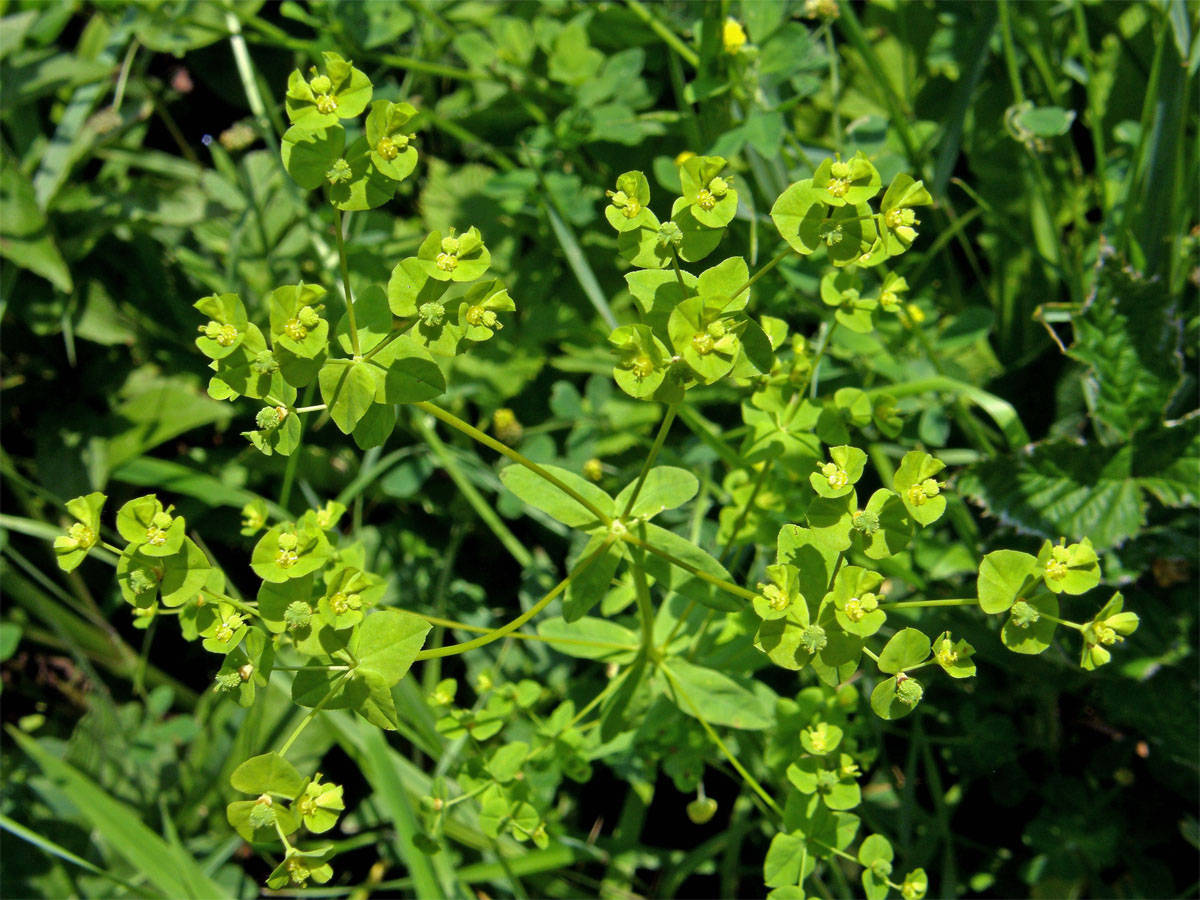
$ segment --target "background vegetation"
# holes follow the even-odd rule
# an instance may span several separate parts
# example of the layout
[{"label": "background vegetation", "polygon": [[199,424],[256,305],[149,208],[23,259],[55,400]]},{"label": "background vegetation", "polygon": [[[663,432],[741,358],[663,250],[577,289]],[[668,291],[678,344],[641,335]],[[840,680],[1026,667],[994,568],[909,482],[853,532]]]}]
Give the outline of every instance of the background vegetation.
[{"label": "background vegetation", "polygon": [[[118,504],[154,488],[171,498],[237,580],[248,548],[238,512],[255,497],[294,513],[336,497],[400,604],[475,625],[500,623],[531,601],[570,546],[568,530],[529,515],[499,484],[492,456],[408,413],[386,446],[362,452],[331,427],[310,426],[302,453],[264,458],[240,436],[255,410],[209,399],[191,303],[204,294],[238,291],[248,302],[299,278],[334,288],[337,256],[328,219],[285,174],[278,158],[287,75],[333,48],[370,74],[379,96],[418,107],[421,166],[388,206],[349,217],[354,278],[378,282],[432,230],[470,223],[481,229],[520,313],[494,341],[456,363],[450,404],[489,431],[498,408],[515,412],[505,439],[531,458],[576,470],[597,457],[612,488],[630,480],[653,437],[659,407],[620,394],[604,338],[632,309],[603,197],[621,171],[643,169],[660,195],[679,190],[675,157],[685,150],[730,158],[743,204],[725,248],[763,265],[778,240],[766,212],[782,190],[831,153],[864,150],[885,175],[912,171],[933,194],[921,240],[899,265],[924,323],[881,347],[841,331],[821,376],[832,383],[849,372],[897,386],[904,433],[870,448],[874,465],[919,442],[957,470],[948,517],[910,551],[938,583],[967,585],[986,551],[1089,536],[1142,625],[1109,667],[1080,673],[1072,645],[1032,658],[1009,655],[977,610],[939,613],[975,646],[980,677],[898,723],[876,722],[861,815],[892,838],[901,861],[928,870],[931,896],[1196,896],[1197,578],[1197,85],[1200,45],[1196,8],[1183,3],[842,3],[835,19],[788,0],[708,3],[166,2],[9,2],[0,6],[2,395],[3,787],[0,803],[3,896],[178,896],[214,885],[227,895],[254,896],[269,867],[225,825],[228,769],[295,723],[285,691],[270,692],[252,715],[210,692],[215,658],[167,629],[136,631],[107,566],[93,560],[68,576],[57,571],[48,539],[61,532],[65,499],[102,489]],[[559,795],[554,841],[542,851],[491,841],[468,816],[454,820],[451,848],[431,857],[414,849],[418,801],[449,746],[413,677],[399,684],[400,737],[369,739],[348,714],[328,714],[306,733],[302,753],[348,787],[338,879],[310,896],[484,894],[492,896],[759,896],[769,835],[733,772],[710,769],[705,784],[720,810],[706,825],[691,824],[672,772],[688,762],[674,746],[652,757],[618,747],[596,761],[591,780]],[[719,452],[744,430],[735,390],[712,387],[681,421],[662,458],[695,471],[704,485],[692,532],[714,544],[721,509],[744,501],[747,472]],[[442,677],[535,679],[555,697],[596,695],[605,667],[514,640],[414,673],[428,690]],[[791,259],[755,288],[759,309],[811,334],[819,317],[818,267]],[[733,564],[750,581],[788,510],[759,502]],[[467,483],[503,518],[508,546],[462,494]],[[727,15],[743,23],[750,43],[732,55],[719,37]]]}]

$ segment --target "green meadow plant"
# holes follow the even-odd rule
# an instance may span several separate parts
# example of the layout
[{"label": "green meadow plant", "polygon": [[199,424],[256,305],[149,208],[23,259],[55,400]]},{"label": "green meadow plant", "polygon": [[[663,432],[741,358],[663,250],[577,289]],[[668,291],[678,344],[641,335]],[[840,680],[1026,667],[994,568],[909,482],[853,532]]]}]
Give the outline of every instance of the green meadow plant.
[{"label": "green meadow plant", "polygon": [[[1050,649],[1060,628],[1077,633],[1082,669],[1101,667],[1139,623],[1117,592],[1098,609],[1076,599],[1100,585],[1100,561],[1087,534],[1044,544],[1038,555],[1002,548],[981,558],[973,597],[930,596],[932,562],[904,555],[917,534],[946,517],[954,497],[954,471],[921,447],[906,450],[881,487],[870,490],[871,444],[900,436],[904,412],[885,386],[821,383],[822,365],[838,330],[888,341],[921,340],[925,312],[905,299],[910,285],[888,267],[925,237],[930,194],[921,181],[900,172],[886,185],[866,153],[829,157],[779,194],[769,213],[781,240],[776,254],[754,271],[744,256],[722,257],[718,248],[740,205],[738,173],[720,156],[690,156],[678,164],[679,194],[659,202],[642,171],[620,173],[607,193],[604,217],[613,229],[636,315],[608,335],[612,379],[623,393],[653,407],[659,427],[636,476],[615,492],[602,489],[603,465],[593,460],[580,472],[536,462],[440,405],[455,364],[513,322],[519,301],[490,270],[489,236],[469,222],[430,234],[380,282],[352,295],[345,218],[386,204],[421,162],[420,112],[408,103],[375,98],[369,76],[334,51],[320,65],[288,79],[281,161],[297,185],[326,199],[340,271],[248,298],[224,292],[199,299],[196,347],[211,362],[210,397],[258,404],[244,416],[244,437],[265,456],[291,456],[304,444],[307,418],[326,417],[361,449],[382,446],[408,406],[504,457],[498,478],[516,498],[579,536],[564,575],[516,618],[459,644],[425,646],[433,626],[473,627],[397,605],[338,501],[287,520],[258,501],[242,510],[254,591],[232,581],[168,501],[149,493],[115,510],[116,542],[105,538],[105,494],[92,492],[66,504],[73,523],[53,542],[59,566],[71,572],[97,547],[114,553],[117,583],[138,628],[174,617],[183,636],[213,654],[213,691],[249,709],[276,680],[307,713],[281,743],[241,760],[229,778],[228,826],[277,861],[265,884],[276,890],[330,882],[337,860],[325,838],[346,808],[345,788],[288,759],[297,739],[326,710],[350,710],[384,731],[402,727],[393,689],[418,664],[462,654],[518,634],[606,667],[607,684],[585,703],[556,699],[534,678],[505,682],[481,673],[467,693],[457,679],[441,679],[426,696],[438,733],[464,746],[437,766],[412,844],[433,855],[455,838],[450,821],[459,804],[471,804],[484,835],[549,847],[557,831],[556,796],[566,783],[589,781],[594,764],[628,751],[659,762],[680,791],[696,795],[684,812],[696,824],[712,820],[718,803],[704,792],[705,767],[736,772],[771,836],[762,871],[771,898],[804,898],[811,875],[835,856],[856,866],[867,898],[925,896],[927,875],[897,859],[891,839],[856,815],[873,751],[869,717],[898,720],[976,675],[975,649],[962,636],[922,625],[921,610],[965,606],[997,618],[1002,643],[1016,655]],[[703,519],[696,474],[658,460],[673,425],[685,417],[731,465],[713,543],[673,530],[676,510]],[[798,257],[811,274],[823,320],[813,334],[793,333],[787,320],[759,311],[754,289],[765,274]],[[741,410],[741,444],[723,441],[690,404],[700,388],[718,388]],[[741,550],[754,543],[773,545],[774,557],[748,568]],[[735,22],[722,33],[726,53],[738,54],[747,37]],[[746,673],[777,666],[782,693]],[[520,434],[510,413],[496,418],[497,435]]]}]

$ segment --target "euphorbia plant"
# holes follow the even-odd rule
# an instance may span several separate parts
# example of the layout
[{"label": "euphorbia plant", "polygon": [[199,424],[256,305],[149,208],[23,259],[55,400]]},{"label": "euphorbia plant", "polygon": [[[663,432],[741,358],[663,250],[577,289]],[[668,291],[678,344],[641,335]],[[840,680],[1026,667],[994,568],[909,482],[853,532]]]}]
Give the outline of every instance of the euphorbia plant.
[{"label": "euphorbia plant", "polygon": [[[326,416],[363,450],[386,443],[408,406],[506,457],[499,481],[520,500],[578,534],[577,551],[564,576],[518,617],[459,644],[425,648],[434,612],[396,606],[385,579],[370,571],[364,546],[340,527],[345,508],[333,502],[292,519],[248,503],[242,535],[257,538],[247,560],[260,586],[244,594],[189,535],[185,520],[153,494],[129,501],[116,514],[123,547],[100,539],[101,493],[75,499],[66,507],[76,520],[54,544],[62,568],[72,570],[98,543],[117,554],[117,582],[140,627],[160,616],[178,616],[183,636],[216,655],[214,690],[249,708],[272,678],[290,678],[291,699],[310,712],[278,747],[243,761],[232,773],[228,822],[247,842],[278,845],[283,857],[266,882],[272,889],[330,880],[332,848],[305,844],[334,827],[344,807],[343,787],[299,771],[286,754],[322,710],[349,709],[386,731],[402,724],[391,690],[417,662],[471,652],[538,620],[536,640],[609,667],[608,685],[579,707],[570,698],[551,706],[541,683],[476,680],[477,702],[458,704],[458,682],[443,679],[429,695],[439,734],[471,747],[432,780],[417,845],[436,853],[456,804],[473,803],[484,834],[547,847],[555,839],[554,796],[563,778],[585,782],[612,742],[622,739],[695,798],[685,808],[694,822],[709,821],[717,808],[702,786],[706,765],[731,766],[769,822],[772,835],[762,874],[774,897],[800,896],[818,861],[839,857],[858,864],[867,897],[922,897],[928,883],[921,868],[893,880],[891,843],[880,833],[859,839],[861,783],[870,759],[858,739],[866,705],[882,720],[901,719],[951,682],[975,675],[972,645],[948,632],[927,633],[909,611],[938,606],[978,607],[984,614],[1008,614],[1000,639],[1014,653],[1043,653],[1059,625],[1081,632],[1084,669],[1103,665],[1138,622],[1117,594],[1087,623],[1063,619],[1059,600],[1097,587],[1100,564],[1089,542],[1046,544],[1039,556],[1003,549],[983,557],[975,597],[930,597],[907,547],[945,515],[954,480],[942,461],[922,448],[908,450],[872,491],[871,444],[899,435],[903,422],[887,386],[821,385],[822,366],[839,328],[859,336],[920,330],[919,307],[896,319],[908,281],[885,268],[919,239],[918,210],[932,201],[920,180],[897,173],[888,188],[866,153],[830,157],[776,198],[770,215],[783,242],[755,273],[742,255],[710,261],[739,211],[738,176],[724,157],[691,155],[679,167],[681,191],[660,220],[644,173],[621,173],[605,207],[638,316],[611,331],[612,377],[624,394],[662,409],[657,431],[645,458],[618,492],[603,489],[604,465],[592,459],[582,473],[533,460],[434,402],[446,391],[452,361],[515,321],[516,302],[491,271],[487,236],[468,223],[428,234],[382,283],[352,294],[343,214],[382,207],[419,163],[413,105],[373,99],[370,79],[339,55],[326,52],[324,69],[289,79],[282,163],[299,186],[322,195],[331,209],[340,271],[341,302],[317,282],[281,285],[254,304],[230,293],[201,298],[198,350],[210,359],[212,398],[257,400],[244,435],[263,455],[292,455],[303,445],[302,416]],[[690,470],[657,462],[673,425],[682,418],[731,464],[714,541],[702,538],[702,507],[688,536],[670,528],[670,513],[693,505],[701,484]],[[791,334],[792,322],[758,311],[758,280],[785,263],[809,268],[823,315],[815,334]],[[716,385],[737,399],[743,427],[735,440],[715,433],[694,412],[695,396]],[[797,675],[783,693],[745,676],[768,662]],[[773,555],[747,566],[733,551],[757,543],[773,544]],[[750,771],[750,757],[780,780],[775,790]],[[511,436],[521,434],[511,414],[494,420]],[[727,31],[724,46],[735,54],[746,38]],[[320,404],[299,403],[300,391],[319,391]],[[557,601],[562,616],[538,617]],[[363,134],[348,142],[363,112]],[[755,662],[734,663],[743,649]]]}]

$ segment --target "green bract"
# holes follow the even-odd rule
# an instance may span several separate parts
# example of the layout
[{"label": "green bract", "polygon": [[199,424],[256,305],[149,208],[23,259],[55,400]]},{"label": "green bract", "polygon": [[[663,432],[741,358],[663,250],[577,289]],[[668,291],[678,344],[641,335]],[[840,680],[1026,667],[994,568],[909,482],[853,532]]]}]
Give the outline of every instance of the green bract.
[{"label": "green bract", "polygon": [[66,505],[67,510],[77,521],[67,528],[67,534],[55,538],[53,545],[59,567],[66,572],[73,571],[86,557],[91,548],[98,542],[100,531],[100,512],[108,497],[98,491],[69,501]]},{"label": "green bract", "polygon": [[485,274],[490,264],[491,256],[477,228],[471,227],[465,233],[456,236],[453,228],[445,238],[440,231],[434,231],[422,242],[417,256],[422,268],[429,277],[439,281],[467,282],[476,280]]},{"label": "green bract", "polygon": [[245,337],[248,320],[244,306],[237,294],[210,295],[195,302],[194,307],[209,318],[209,322],[199,328],[200,336],[196,340],[197,347],[211,359],[220,359],[228,356],[240,346]]},{"label": "green bract", "polygon": [[[142,160],[163,188],[153,194],[126,146],[145,130],[130,103],[96,113],[94,143],[129,220],[95,246],[156,240],[195,301],[208,395],[194,388],[168,349],[101,323],[108,305],[142,305],[137,286],[108,298],[84,258],[99,235],[90,200],[53,151],[78,128],[110,69],[117,41],[85,28],[86,50],[69,84],[44,82],[47,24],[23,6],[5,19],[11,119],[53,92],[48,115],[62,134],[9,127],[19,159],[3,160],[3,194],[17,212],[0,243],[17,276],[49,279],[54,290],[15,321],[152,360],[112,390],[111,433],[84,435],[74,407],[37,411],[39,448],[12,476],[14,496],[29,509],[4,518],[16,596],[31,617],[44,580],[8,536],[43,532],[30,472],[128,487],[168,478],[190,521],[152,493],[126,502],[114,517],[124,547],[100,541],[104,495],[97,491],[66,503],[75,521],[53,544],[60,568],[114,561],[120,593],[147,648],[169,621],[211,655],[193,679],[207,687],[192,716],[166,716],[154,686],[168,675],[125,646],[118,628],[85,654],[133,673],[142,729],[129,741],[131,771],[186,754],[180,808],[205,810],[213,799],[187,793],[214,747],[236,795],[225,816],[264,860],[267,887],[290,893],[331,880],[333,851],[392,836],[406,892],[439,897],[497,882],[504,893],[563,892],[554,868],[585,852],[566,782],[586,783],[603,763],[634,791],[626,803],[603,888],[630,895],[639,871],[662,870],[655,892],[682,894],[706,855],[637,851],[644,807],[663,775],[681,794],[665,802],[696,824],[724,831],[731,860],[770,817],[764,874],[772,899],[843,893],[859,878],[869,900],[928,889],[921,869],[898,881],[897,851],[861,826],[913,820],[910,805],[932,797],[932,822],[955,804],[938,771],[1001,771],[1019,757],[979,700],[994,678],[939,692],[937,714],[885,727],[945,680],[975,676],[991,627],[1017,655],[1042,653],[1060,626],[1081,632],[1083,669],[1110,662],[1113,649],[1140,626],[1119,592],[1085,623],[1068,620],[1075,599],[1109,577],[1131,582],[1146,567],[1166,593],[1175,553],[1163,527],[1147,546],[1122,543],[1107,516],[1183,515],[1193,500],[1180,252],[1195,242],[1178,228],[1174,245],[1132,228],[1111,233],[1137,266],[1159,266],[1145,282],[1094,280],[1047,296],[1089,298],[1041,316],[1064,351],[1087,368],[1057,400],[1074,408],[1070,440],[1031,441],[1012,405],[980,387],[1039,348],[1011,298],[957,276],[953,255],[885,271],[919,239],[917,211],[934,195],[904,171],[935,171],[939,204],[952,158],[925,159],[932,136],[957,153],[955,130],[884,115],[864,90],[879,41],[858,39],[914,20],[931,21],[929,73],[950,74],[957,17],[815,1],[698,7],[689,33],[671,43],[672,106],[642,75],[665,71],[647,44],[692,15],[677,6],[289,4],[288,20],[322,25],[371,65],[399,67],[382,97],[423,97],[429,110],[378,98],[365,74],[334,52],[321,70],[289,78],[279,158],[250,144],[277,112],[258,103],[258,79],[247,77],[253,121],[206,150],[213,168]],[[1034,210],[1034,261],[1009,233],[1007,279],[1081,278],[1089,217],[1053,204]],[[239,5],[172,25],[176,35],[232,36],[240,75],[252,75],[239,34],[282,41],[284,33]],[[208,896],[207,874],[160,885],[149,855],[101,834],[150,892]],[[84,818],[117,816],[52,753],[34,792],[66,787]],[[890,790],[879,735],[917,741],[907,769],[931,790]],[[1058,182],[1071,162],[1040,157],[1028,109],[1018,178]],[[947,515],[945,464],[921,448],[945,447],[959,488],[997,513],[975,528],[965,503]],[[996,245],[993,184],[955,226]],[[374,798],[323,780],[321,759],[362,768]],[[846,72],[846,127],[811,63]],[[91,580],[73,579],[83,616],[46,620],[72,634],[91,626]],[[984,891],[1003,866],[987,861],[942,892]],[[708,798],[715,770],[739,780],[742,794],[727,806]],[[141,99],[143,63],[129,53],[117,84]],[[918,829],[903,845],[924,858],[946,827]],[[445,136],[470,136],[472,162],[454,170]],[[418,160],[415,135],[427,118],[429,171],[411,180]],[[212,559],[189,525],[229,532]],[[446,60],[409,60],[439,28]],[[803,158],[811,147],[856,147],[848,160]],[[1144,673],[1167,663],[1161,647],[1122,669]],[[1161,40],[1162,79],[1188,79]],[[377,872],[339,874],[338,885],[375,886]],[[210,847],[198,834],[169,836],[180,847]],[[1072,198],[1134,196],[1136,191],[1067,192]],[[243,444],[230,447],[231,420],[267,461]],[[195,720],[224,730],[189,742]],[[542,852],[509,871],[521,843]],[[1089,773],[1089,783],[1120,784],[1126,774]],[[0,660],[16,648],[9,628],[0,631]],[[652,180],[671,202],[650,210]],[[310,846],[309,835],[329,834],[329,846]]]},{"label": "green bract", "polygon": [[847,271],[827,274],[822,280],[820,289],[821,297],[824,303],[835,308],[835,318],[842,325],[856,332],[869,333],[873,328],[872,313],[878,305],[877,300],[860,296],[861,282],[857,275]]},{"label": "green bract", "polygon": [[322,53],[325,70],[319,74],[315,66],[310,70],[311,76],[307,81],[299,70],[294,70],[289,77],[285,105],[289,119],[295,126],[312,130],[335,124],[340,119],[356,118],[365,110],[372,96],[372,84],[367,76],[335,52],[326,51]]},{"label": "green bract", "polygon": [[186,526],[183,517],[171,515],[172,506],[165,508],[155,495],[146,495],[124,504],[118,512],[116,522],[118,533],[134,548],[147,557],[168,557],[177,554],[184,543]]},{"label": "green bract", "polygon": [[[680,169],[683,198],[692,216],[700,225],[710,228],[722,228],[730,223],[736,214],[738,202],[737,192],[732,187],[733,178],[729,175],[721,176],[727,162],[722,157],[707,157],[693,156],[685,161]],[[672,211],[673,219],[679,209]]]},{"label": "green bract", "polygon": [[880,235],[887,256],[895,256],[905,251],[911,246],[917,235],[916,227],[920,223],[911,207],[932,204],[932,198],[921,182],[904,173],[896,175],[881,201]]},{"label": "green bract", "polygon": [[923,451],[910,451],[904,457],[895,475],[894,487],[913,520],[926,527],[940,518],[946,507],[945,497],[939,492],[946,485],[933,479],[946,465]]},{"label": "green bract", "polygon": [[650,192],[649,185],[643,173],[635,171],[625,173],[617,177],[616,191],[608,191],[607,196],[611,198],[610,204],[605,207],[605,216],[609,223],[619,232],[628,232],[646,226],[656,229],[658,224],[649,210]]},{"label": "green bract", "polygon": [[823,203],[836,207],[857,205],[874,198],[881,188],[880,174],[860,150],[849,161],[827,158],[819,164],[812,177],[812,185]]},{"label": "green bract", "polygon": [[1083,669],[1091,670],[1110,661],[1111,653],[1108,647],[1123,641],[1125,637],[1137,630],[1139,623],[1139,618],[1135,613],[1122,611],[1124,599],[1118,591],[1093,619],[1082,630],[1084,645],[1080,664]]},{"label": "green bract", "polygon": [[1098,558],[1089,539],[1084,538],[1081,542],[1067,546],[1063,543],[1053,546],[1049,540],[1045,541],[1037,559],[1037,564],[1041,567],[1043,581],[1046,587],[1053,592],[1074,595],[1085,593],[1099,583],[1101,575]]},{"label": "green bract", "polygon": [[388,178],[397,181],[402,181],[412,173],[416,166],[418,155],[412,144],[413,139],[410,122],[417,114],[416,108],[407,103],[394,103],[390,101],[377,101],[371,105],[371,111],[366,120],[366,139],[371,152],[371,161],[376,170]]}]

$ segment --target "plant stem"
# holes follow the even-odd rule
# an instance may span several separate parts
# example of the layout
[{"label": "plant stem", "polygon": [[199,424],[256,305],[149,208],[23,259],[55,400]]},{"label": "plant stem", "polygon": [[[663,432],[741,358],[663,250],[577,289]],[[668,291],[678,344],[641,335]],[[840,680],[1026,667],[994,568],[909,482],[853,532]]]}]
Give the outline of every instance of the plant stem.
[{"label": "plant stem", "polygon": [[682,689],[678,682],[666,665],[660,665],[660,669],[671,684],[673,691],[686,702],[709,736],[745,781],[762,799],[772,810],[782,818],[783,812],[774,800],[742,765],[703,716],[696,704]]},{"label": "plant stem", "polygon": [[731,299],[735,298],[747,290],[762,277],[767,274],[786,258],[794,252],[790,247],[787,247],[769,261],[732,295]]},{"label": "plant stem", "polygon": [[1047,619],[1059,625],[1070,628],[1082,632],[1085,626],[1082,624],[1060,619],[1047,613],[1039,611],[1039,617]]},{"label": "plant stem", "polygon": [[825,43],[827,55],[829,59],[830,77],[830,87],[832,99],[832,120],[835,149],[840,155],[842,149],[843,139],[840,111],[840,85],[837,53],[833,38],[832,29],[827,27],[825,33]]},{"label": "plant stem", "polygon": [[292,410],[293,413],[304,413],[321,411],[327,409],[327,404],[318,404],[316,405],[298,407]]},{"label": "plant stem", "polygon": [[880,603],[879,608],[888,610],[897,609],[934,607],[973,606],[979,605],[979,598],[954,598],[956,599],[888,602]]},{"label": "plant stem", "polygon": [[578,576],[602,554],[607,550],[610,542],[606,541],[596,550],[582,561],[557,585],[530,609],[510,622],[476,639],[439,648],[433,648],[419,652],[414,659],[421,660],[461,654],[501,639],[521,626],[538,614],[556,597],[566,589],[574,578]]},{"label": "plant stem", "polygon": [[481,519],[497,537],[515,560],[525,569],[534,561],[532,555],[505,524],[466,476],[446,446],[432,428],[418,415],[414,415],[412,420],[414,429],[424,442],[431,448],[442,464],[444,469]]},{"label": "plant stem", "polygon": [[[513,632],[507,636],[517,639],[529,640],[552,644],[564,644],[606,648],[623,651],[635,651],[639,649],[638,645],[613,642],[597,641],[579,638],[564,638],[518,632]],[[434,625],[470,632],[484,634],[490,633],[493,629],[482,626],[477,626],[416,611],[402,608],[399,610],[419,617]]]},{"label": "plant stem", "polygon": [[284,756],[288,750],[304,730],[341,687],[343,682],[350,676],[351,672],[347,670],[344,674],[340,675],[320,702],[315,706],[309,712],[293,731],[285,742],[277,752],[279,756]]},{"label": "plant stem", "polygon": [[633,556],[633,577],[636,595],[636,600],[640,616],[642,636],[642,645],[645,652],[649,654],[653,651],[653,637],[654,613],[647,580],[642,564],[642,554],[638,553]]},{"label": "plant stem", "polygon": [[723,562],[734,544],[738,534],[743,526],[764,483],[768,469],[767,464],[763,463],[757,473],[751,491],[725,544],[718,556],[718,561]]},{"label": "plant stem", "polygon": [[864,645],[862,648],[862,652],[878,664],[879,660],[879,656],[872,651]]},{"label": "plant stem", "polygon": [[521,454],[503,444],[449,412],[427,401],[420,401],[412,404],[470,437],[532,471],[569,496],[607,527],[613,520],[580,494],[547,471]]},{"label": "plant stem", "polygon": [[663,24],[638,0],[627,0],[627,4],[630,10],[647,25],[682,59],[694,68],[699,68],[699,57],[693,50],[683,43],[681,39]]},{"label": "plant stem", "polygon": [[342,211],[334,205],[334,221],[340,267],[345,296],[348,324],[354,358],[361,359],[361,352],[355,319],[343,229],[343,222]]},{"label": "plant stem", "polygon": [[677,403],[667,404],[667,409],[649,453],[644,463],[633,491],[621,515],[622,520],[628,517],[641,491],[651,467],[662,447],[666,436],[673,421],[678,407]]},{"label": "plant stem", "polygon": [[710,574],[638,538],[631,533],[627,533],[622,537],[625,541],[654,554],[674,565],[705,581],[728,592],[747,600],[753,601],[758,595],[746,589]]}]

